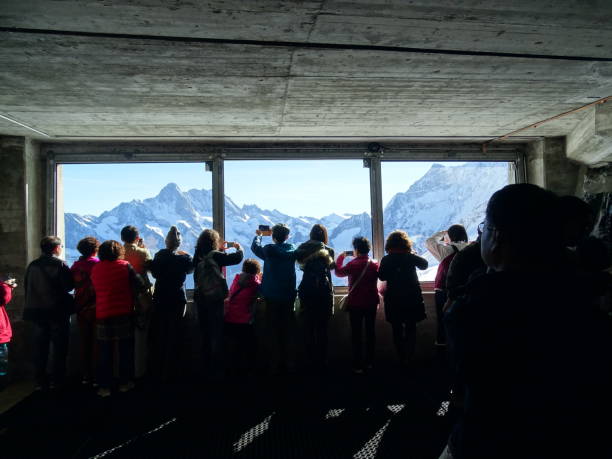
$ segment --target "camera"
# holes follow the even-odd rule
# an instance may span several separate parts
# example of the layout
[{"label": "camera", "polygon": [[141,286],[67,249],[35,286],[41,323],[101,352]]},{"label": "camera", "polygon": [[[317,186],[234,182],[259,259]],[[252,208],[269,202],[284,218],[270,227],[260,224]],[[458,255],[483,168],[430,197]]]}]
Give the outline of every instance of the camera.
[{"label": "camera", "polygon": [[258,230],[265,236],[271,236],[272,234],[272,232],[269,225],[259,225]]},{"label": "camera", "polygon": [[345,256],[349,256],[353,257],[354,255],[354,251],[352,250],[348,251],[346,251],[344,252]]},{"label": "camera", "polygon": [[236,244],[235,242],[226,242],[225,245],[226,248],[235,248]]}]

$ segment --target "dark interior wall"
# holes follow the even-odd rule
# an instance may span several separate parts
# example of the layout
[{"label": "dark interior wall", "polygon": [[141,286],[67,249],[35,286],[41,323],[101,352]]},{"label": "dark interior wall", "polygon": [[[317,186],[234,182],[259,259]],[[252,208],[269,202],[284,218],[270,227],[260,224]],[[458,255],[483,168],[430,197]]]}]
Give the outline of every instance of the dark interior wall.
[{"label": "dark interior wall", "polygon": [[28,324],[21,320],[24,303],[24,276],[27,263],[39,254],[39,242],[44,231],[45,211],[45,160],[40,157],[38,144],[24,137],[0,137],[0,167],[4,173],[0,185],[0,274],[10,273],[17,279],[18,287],[13,292],[13,299],[7,309],[13,331],[13,338],[10,345],[9,357],[11,378],[16,379],[29,376],[31,372],[28,356],[30,353],[28,336]]}]

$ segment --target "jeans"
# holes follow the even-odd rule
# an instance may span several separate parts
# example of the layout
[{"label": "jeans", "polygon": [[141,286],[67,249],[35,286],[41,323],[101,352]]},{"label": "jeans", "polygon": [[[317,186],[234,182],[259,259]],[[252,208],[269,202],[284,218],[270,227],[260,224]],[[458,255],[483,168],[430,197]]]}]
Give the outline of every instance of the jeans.
[{"label": "jeans", "polygon": [[82,369],[82,376],[84,380],[92,381],[95,371],[95,357],[97,346],[95,332],[95,309],[91,309],[77,314],[77,321],[79,330],[81,363]]},{"label": "jeans", "polygon": [[254,328],[252,324],[244,323],[224,323],[224,333],[227,339],[229,363],[228,367],[235,372],[246,372],[254,367],[256,355],[256,338]]},{"label": "jeans", "polygon": [[202,354],[204,370],[214,376],[219,376],[222,372],[223,358],[222,354],[223,340],[224,310],[224,304],[222,300],[220,301],[207,303],[199,299],[197,301],[197,307],[202,339]]},{"label": "jeans", "polygon": [[33,321],[34,328],[35,368],[36,385],[46,385],[48,381],[47,369],[50,347],[52,343],[52,372],[51,379],[54,384],[63,384],[65,378],[66,368],[66,361],[69,343],[70,324],[70,320],[69,316],[44,319]]},{"label": "jeans", "polygon": [[[351,333],[353,356],[353,366],[357,369],[361,368],[365,365],[371,365],[374,359],[375,345],[375,330],[376,308],[353,309],[349,310],[349,316],[351,328]],[[365,362],[363,356],[363,340],[362,338],[364,325],[365,323]]]},{"label": "jeans", "polygon": [[280,300],[266,299],[265,319],[270,359],[271,368],[285,368],[294,366],[294,339],[296,327],[296,322],[294,312],[294,300]]},{"label": "jeans", "polygon": [[443,319],[444,315],[443,309],[447,299],[447,290],[435,290],[435,301],[437,320],[437,335],[436,339],[437,343],[442,344],[446,344],[446,335],[444,327]]},{"label": "jeans", "polygon": [[416,322],[393,322],[392,324],[393,338],[394,344],[399,357],[403,362],[407,362],[414,354],[416,343]]},{"label": "jeans", "polygon": [[8,371],[8,343],[1,343],[0,346],[0,377],[5,376],[7,375]]},{"label": "jeans", "polygon": [[[328,344],[328,325],[331,313],[331,300],[324,299],[321,301],[316,301],[300,299],[302,311],[305,345],[307,357],[311,365],[315,368],[324,368],[327,362]],[[326,303],[330,303],[329,307]]]},{"label": "jeans", "polygon": [[113,379],[113,365],[114,361],[113,356],[114,351],[117,351],[116,358],[118,359],[119,377],[119,384],[124,385],[133,379],[134,371],[134,338],[132,337],[113,340],[98,340],[98,369],[97,382],[101,388],[110,389]]},{"label": "jeans", "polygon": [[167,382],[173,379],[177,379],[181,372],[182,366],[184,362],[184,347],[185,322],[184,315],[185,305],[181,303],[176,304],[166,304],[160,305],[154,310],[151,325],[151,332],[153,339],[153,355],[152,364],[155,375],[161,382]]}]

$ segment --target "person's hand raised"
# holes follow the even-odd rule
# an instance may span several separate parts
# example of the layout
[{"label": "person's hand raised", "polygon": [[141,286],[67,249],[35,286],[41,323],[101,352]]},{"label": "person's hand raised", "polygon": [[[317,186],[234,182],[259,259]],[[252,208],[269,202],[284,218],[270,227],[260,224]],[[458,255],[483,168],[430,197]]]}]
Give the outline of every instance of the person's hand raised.
[{"label": "person's hand raised", "polygon": [[262,236],[262,232],[258,229],[255,231],[257,236]]}]

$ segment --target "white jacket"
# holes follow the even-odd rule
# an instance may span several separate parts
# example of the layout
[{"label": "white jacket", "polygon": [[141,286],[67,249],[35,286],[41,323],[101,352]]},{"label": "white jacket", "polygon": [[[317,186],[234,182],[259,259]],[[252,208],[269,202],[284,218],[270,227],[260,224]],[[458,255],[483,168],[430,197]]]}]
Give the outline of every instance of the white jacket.
[{"label": "white jacket", "polygon": [[445,258],[455,252],[451,246],[454,246],[460,251],[469,245],[469,242],[451,242],[450,244],[443,241],[445,231],[439,231],[430,237],[425,241],[425,245],[431,254],[440,262]]}]

